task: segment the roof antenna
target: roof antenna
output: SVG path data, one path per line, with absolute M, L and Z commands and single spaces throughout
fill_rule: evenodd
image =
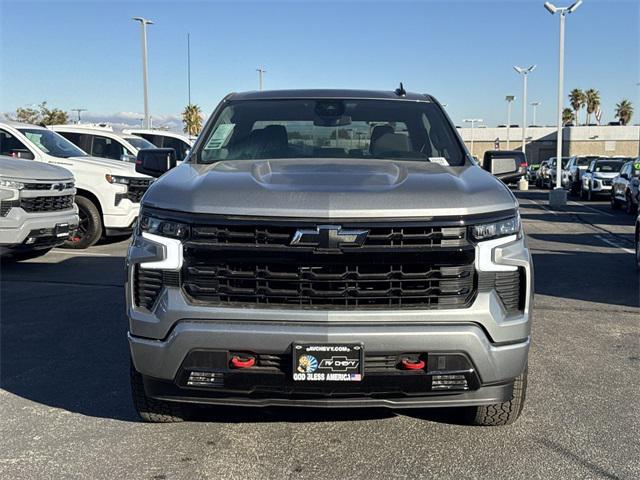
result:
M 406 96 L 406 92 L 407 93 L 403 86 L 403 84 L 404 83 L 400 82 L 400 87 L 395 90 L 395 94 L 402 97 Z

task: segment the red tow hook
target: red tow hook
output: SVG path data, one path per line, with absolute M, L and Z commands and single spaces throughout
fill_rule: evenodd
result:
M 231 363 L 234 368 L 242 369 L 243 368 L 249 368 L 254 366 L 256 361 L 254 357 L 245 357 L 233 356 L 231 359 Z
M 401 362 L 401 364 L 404 369 L 411 370 L 417 370 L 424 369 L 426 363 L 422 360 L 412 360 L 408 358 L 403 358 Z

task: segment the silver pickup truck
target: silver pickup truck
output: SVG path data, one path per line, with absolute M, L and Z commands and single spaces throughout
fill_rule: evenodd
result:
M 46 254 L 50 249 L 65 242 L 78 225 L 78 213 L 74 201 L 75 190 L 73 174 L 63 168 L 32 161 L 4 156 L 0 156 L 0 255 L 11 257 L 18 260 L 33 258 Z
M 158 177 L 143 199 L 141 214 L 128 254 L 127 304 L 133 400 L 142 419 L 158 422 L 176 421 L 189 417 L 191 404 L 218 404 L 250 406 L 382 407 L 400 408 L 459 407 L 471 425 L 502 425 L 515 421 L 522 409 L 526 391 L 533 285 L 532 266 L 514 194 L 500 181 L 475 163 L 440 104 L 430 95 L 406 93 L 402 88 L 395 91 L 306 90 L 229 94 L 215 110 L 184 163 L 162 175 L 176 163 L 171 150 L 159 149 L 139 153 L 137 171 Z M 496 175 L 515 173 L 521 168 L 512 158 L 485 159 L 484 167 Z

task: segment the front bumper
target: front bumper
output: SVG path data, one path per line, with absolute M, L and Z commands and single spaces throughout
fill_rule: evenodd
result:
M 59 237 L 55 236 L 53 230 L 57 224 L 68 224 L 72 231 L 78 224 L 78 219 L 77 208 L 74 203 L 73 209 L 46 213 L 28 213 L 20 208 L 12 208 L 6 217 L 0 217 L 0 245 L 7 248 L 21 247 L 28 248 L 49 248 L 63 243 L 66 239 L 65 237 Z M 38 240 L 34 246 L 24 245 L 25 241 L 30 237 L 34 237 Z
M 476 252 L 476 268 L 481 271 L 513 267 L 524 269 L 526 285 L 524 310 L 508 315 L 496 291 L 480 291 L 469 308 L 445 310 L 363 310 L 357 311 L 299 310 L 288 308 L 241 308 L 206 306 L 190 303 L 178 287 L 164 287 L 151 311 L 134 305 L 132 278 L 135 263 L 163 263 L 156 268 L 168 268 L 166 252 L 172 249 L 171 242 L 160 249 L 147 242 L 133 242 L 128 255 L 129 271 L 126 292 L 130 326 L 128 338 L 133 365 L 143 375 L 147 394 L 156 398 L 203 403 L 232 403 L 238 405 L 380 406 L 407 407 L 495 403 L 510 398 L 513 379 L 525 370 L 529 350 L 533 276 L 526 239 L 513 237 L 489 241 Z M 399 396 L 356 392 L 352 396 L 332 395 L 299 396 L 295 390 L 286 393 L 286 381 L 276 390 L 239 391 L 227 388 L 193 390 L 179 384 L 183 363 L 190 353 L 197 350 L 237 351 L 290 356 L 292 343 L 349 343 L 362 342 L 367 354 L 422 352 L 428 356 L 444 352 L 459 352 L 468 358 L 479 381 L 476 389 L 464 392 L 442 394 L 425 391 L 420 394 Z
M 591 183 L 591 189 L 592 193 L 601 193 L 610 192 L 612 189 L 612 179 L 606 180 L 594 179 Z

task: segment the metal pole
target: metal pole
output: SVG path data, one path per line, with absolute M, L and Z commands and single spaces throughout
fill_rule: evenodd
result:
M 263 74 L 267 72 L 265 71 L 263 67 L 260 67 L 255 70 L 259 73 L 259 90 L 262 91 L 263 89 Z
M 190 35 L 188 32 L 187 36 L 187 40 L 188 56 L 187 61 L 188 59 L 188 105 L 191 106 L 191 85 L 190 64 Z
M 507 122 L 506 139 L 506 149 L 510 151 L 510 134 L 511 114 L 511 107 L 512 101 L 508 100 Z
M 522 136 L 522 144 L 521 149 L 523 153 L 525 153 L 526 135 L 526 118 L 527 96 L 527 82 L 528 74 L 525 72 L 523 75 L 523 113 Z
M 472 157 L 474 155 L 473 150 L 474 152 L 474 128 L 475 120 L 471 120 L 471 153 Z
M 537 114 L 537 108 L 540 104 L 540 102 L 534 102 L 531 104 L 533 108 L 533 119 L 532 123 L 535 127 L 537 124 L 536 118 Z
M 150 123 L 149 118 L 148 85 L 148 69 L 147 46 L 147 39 L 146 28 L 147 24 L 153 24 L 153 22 L 141 17 L 134 17 L 133 19 L 140 22 L 141 26 L 142 52 L 143 80 L 144 102 L 144 127 L 149 128 Z
M 560 14 L 559 54 L 559 66 L 558 89 L 557 118 L 557 125 L 556 172 L 556 188 L 561 188 L 562 152 L 563 148 L 562 144 L 563 140 L 562 136 L 563 132 L 562 116 L 563 100 L 564 64 L 564 38 L 565 16 L 566 13 L 563 10 Z

